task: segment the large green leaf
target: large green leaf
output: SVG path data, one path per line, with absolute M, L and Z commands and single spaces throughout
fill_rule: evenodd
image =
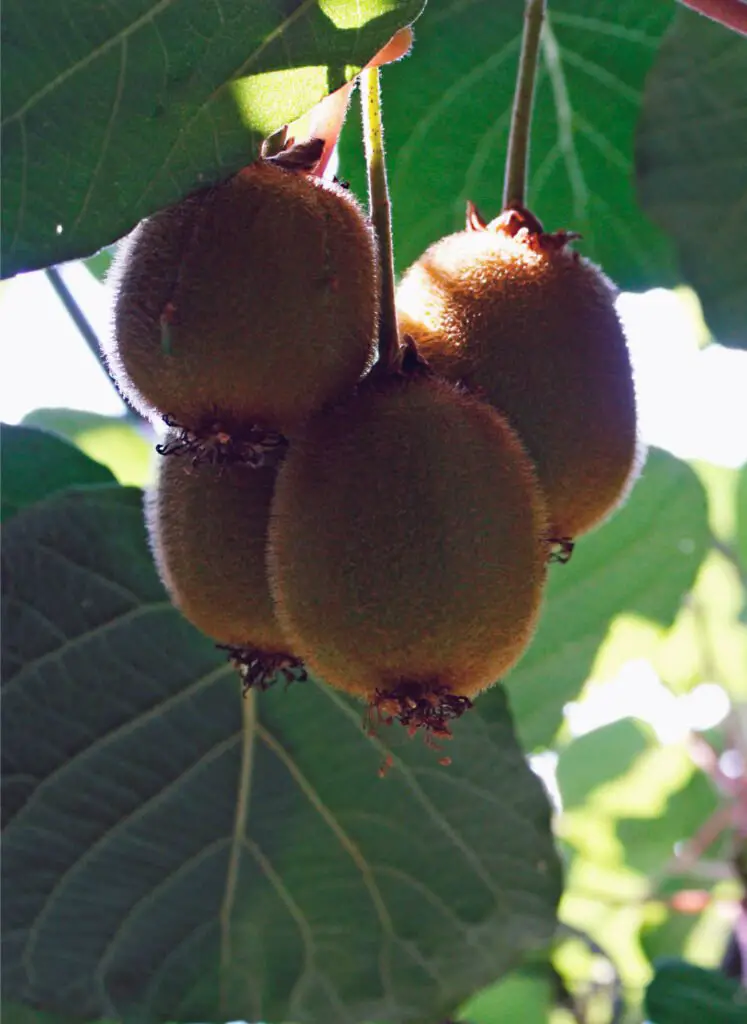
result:
M 636 149 L 636 167 L 642 203 L 651 216 L 674 239 L 685 276 L 697 291 L 711 330 L 719 342 L 747 349 L 747 251 L 744 244 L 747 225 L 747 38 L 682 8 L 668 32 L 646 86 Z
M 54 497 L 17 515 L 6 529 L 4 579 L 4 812 L 4 995 L 11 1000 L 80 1018 L 137 1016 L 139 1020 L 339 1021 L 441 1019 L 471 993 L 505 973 L 525 950 L 551 938 L 560 883 L 545 794 L 516 744 L 506 705 L 490 724 L 474 713 L 456 723 L 449 768 L 439 766 L 436 753 L 398 729 L 386 730 L 395 763 L 383 781 L 376 772 L 385 748 L 361 728 L 361 706 L 314 682 L 271 690 L 242 702 L 237 681 L 212 646 L 171 607 L 155 574 L 144 537 L 139 491 L 106 488 Z
M 228 175 L 255 158 L 262 138 L 301 114 L 352 77 L 401 26 L 415 19 L 424 0 L 133 0 L 115 5 L 92 0 L 46 3 L 6 0 L 3 9 L 3 147 L 2 258 L 4 275 L 86 255 L 124 234 L 142 217 L 201 185 Z
M 561 751 L 557 767 L 557 781 L 564 808 L 582 807 L 596 788 L 623 775 L 647 748 L 651 742 L 642 723 L 629 717 L 600 727 L 575 739 Z
M 90 273 L 100 282 L 104 283 L 111 268 L 116 250 L 116 246 L 112 245 L 103 248 L 84 260 L 86 266 Z
M 157 439 L 150 425 L 132 413 L 119 417 L 112 417 L 80 410 L 61 408 L 39 408 L 24 416 L 23 424 L 56 433 L 73 442 L 81 451 L 109 467 L 119 482 L 126 485 L 142 486 L 149 482 L 152 475 L 155 459 L 154 447 Z
M 48 1013 L 21 1004 L 4 1001 L 0 1011 L 4 1024 L 77 1024 L 79 1018 L 74 1015 L 66 1016 Z M 110 1024 L 105 1021 L 101 1021 L 97 1024 Z
M 498 984 L 477 994 L 455 1015 L 456 1020 L 469 1022 L 469 1024 L 507 1024 L 513 1022 L 524 1024 L 548 1024 L 548 1016 L 555 997 L 551 976 L 547 966 L 535 968 L 524 968 L 513 972 Z
M 555 0 L 550 5 L 540 66 L 532 141 L 528 202 L 549 229 L 569 228 L 584 233 L 580 250 L 601 265 L 623 287 L 642 288 L 675 281 L 670 244 L 640 210 L 635 196 L 633 177 L 634 133 L 644 81 L 673 10 L 671 0 Z M 473 199 L 488 218 L 500 211 L 506 144 L 523 20 L 524 0 L 431 1 L 417 26 L 412 58 L 383 70 L 384 108 L 394 215 L 396 257 L 400 273 L 435 239 L 465 226 L 465 199 Z M 361 189 L 364 177 L 359 154 L 359 124 L 351 117 L 341 140 L 341 173 Z
M 653 1024 L 743 1024 L 747 1017 L 747 992 L 736 980 L 725 977 L 717 971 L 707 970 L 694 964 L 676 960 L 666 960 L 658 964 L 656 974 L 649 986 L 646 995 L 646 1010 Z
M 108 468 L 90 458 L 77 448 L 51 433 L 30 427 L 0 424 L 0 453 L 3 473 L 0 517 L 5 520 L 27 505 L 36 502 L 57 491 L 76 485 L 111 484 L 115 478 Z
M 533 644 L 506 681 L 519 734 L 526 749 L 549 745 L 562 721 L 563 706 L 578 694 L 612 619 L 622 611 L 629 611 L 670 626 L 687 591 L 691 588 L 708 547 L 709 531 L 705 491 L 691 467 L 664 452 L 651 450 L 645 469 L 626 505 L 606 525 L 580 540 L 567 566 L 552 566 L 544 611 Z M 476 705 L 482 715 L 491 718 L 493 697 L 490 690 Z

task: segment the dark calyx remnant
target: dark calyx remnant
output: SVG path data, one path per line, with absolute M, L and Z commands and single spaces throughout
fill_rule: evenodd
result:
M 289 655 L 267 653 L 251 647 L 217 644 L 216 648 L 227 651 L 230 663 L 238 673 L 242 681 L 242 694 L 245 698 L 250 690 L 266 691 L 280 675 L 288 685 L 295 682 L 306 682 L 308 677 L 302 662 L 298 659 Z
M 318 138 L 313 138 L 300 142 L 286 138 L 283 142 L 282 147 L 275 153 L 268 153 L 269 146 L 263 146 L 262 159 L 267 163 L 272 163 L 287 170 L 303 172 L 314 172 L 323 154 L 325 146 L 325 140 Z
M 452 694 L 445 688 L 410 681 L 406 681 L 387 691 L 377 690 L 370 704 L 371 711 L 375 711 L 382 722 L 389 724 L 396 720 L 406 727 L 411 736 L 422 729 L 432 736 L 441 739 L 451 738 L 450 722 L 457 719 L 474 706 L 469 698 Z
M 549 563 L 558 564 L 567 564 L 571 559 L 575 546 L 575 542 L 569 538 L 565 537 L 561 538 L 553 537 L 548 537 L 547 541 L 550 547 L 550 551 L 547 559 Z
M 163 420 L 173 433 L 167 442 L 155 446 L 159 455 L 190 455 L 193 466 L 206 462 L 216 465 L 243 463 L 255 469 L 276 464 L 283 457 L 288 443 L 282 434 L 257 425 L 253 425 L 235 430 L 217 420 L 210 420 L 196 431 L 184 426 L 165 414 Z

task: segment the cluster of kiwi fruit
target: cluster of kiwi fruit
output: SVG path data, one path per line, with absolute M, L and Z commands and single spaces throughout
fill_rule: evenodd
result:
M 571 235 L 546 233 L 529 211 L 513 208 L 488 225 L 471 206 L 466 230 L 435 243 L 406 273 L 396 294 L 401 345 L 376 361 L 381 277 L 371 223 L 347 188 L 313 173 L 322 145 L 312 142 L 260 159 L 227 181 L 201 191 L 143 221 L 123 247 L 115 273 L 116 305 L 107 363 L 124 396 L 142 413 L 165 420 L 168 430 L 145 511 L 154 555 L 165 586 L 184 615 L 228 652 L 248 691 L 280 678 L 303 679 L 307 669 L 323 682 L 363 698 L 369 723 L 400 721 L 411 733 L 423 729 L 429 742 L 451 735 L 450 723 L 518 660 L 535 630 L 550 560 L 568 560 L 575 539 L 601 521 L 623 499 L 638 464 L 634 387 L 625 339 L 614 308 L 614 290 L 601 272 L 569 247 Z

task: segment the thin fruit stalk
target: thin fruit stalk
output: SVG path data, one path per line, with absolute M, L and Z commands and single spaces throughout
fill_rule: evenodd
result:
M 381 106 L 380 73 L 378 68 L 370 68 L 362 73 L 361 83 L 365 150 L 369 190 L 370 214 L 376 236 L 379 256 L 380 276 L 379 362 L 385 369 L 395 365 L 399 350 L 398 330 L 395 306 L 394 267 L 392 235 L 391 209 L 387 179 L 382 112 Z
M 527 0 L 525 12 L 521 54 L 511 122 L 504 183 L 503 208 L 508 209 L 525 206 L 525 199 L 529 148 L 537 66 L 542 27 L 546 10 L 546 0 Z

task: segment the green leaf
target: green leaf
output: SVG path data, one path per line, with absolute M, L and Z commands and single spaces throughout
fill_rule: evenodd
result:
M 736 513 L 737 519 L 736 530 L 737 548 L 742 565 L 747 573 L 747 465 L 745 465 L 740 472 L 738 480 L 736 502 L 737 506 Z
M 98 280 L 104 284 L 113 262 L 116 246 L 109 246 L 100 250 L 84 260 L 85 265 L 91 274 Z
M 655 914 L 657 919 L 653 921 L 645 920 L 639 931 L 638 938 L 641 950 L 651 963 L 664 956 L 683 953 L 692 934 L 700 922 L 701 916 L 697 914 L 678 912 L 661 903 L 649 903 L 644 912 L 651 916 Z M 703 883 L 701 878 L 694 883 L 693 888 L 699 889 Z
M 718 800 L 709 779 L 703 772 L 696 770 L 680 789 L 670 795 L 663 812 L 653 816 L 622 818 L 617 821 L 617 834 L 626 852 L 626 863 L 634 869 L 651 876 L 673 856 L 676 844 L 686 841 L 696 833 L 718 807 Z M 718 847 L 709 851 L 715 856 Z
M 2 263 L 5 276 L 86 255 L 124 235 L 141 218 L 201 186 L 229 175 L 255 159 L 261 139 L 300 115 L 352 77 L 400 27 L 416 19 L 424 0 L 179 0 L 131 0 L 127 3 L 103 5 L 97 0 L 47 4 L 33 16 L 26 0 L 6 0 L 3 11 L 3 148 Z
M 557 767 L 557 782 L 561 793 L 564 810 L 582 806 L 597 787 L 622 775 L 629 770 L 633 763 L 648 747 L 647 730 L 637 721 L 627 718 L 601 727 L 575 739 L 561 751 Z
M 7 527 L 4 548 L 4 747 L 8 823 L 3 838 L 5 952 L 3 986 L 7 998 L 80 1018 L 137 1016 L 140 1021 L 250 1020 L 337 1021 L 439 1019 L 474 991 L 508 972 L 525 950 L 550 940 L 560 883 L 545 794 L 516 744 L 505 700 L 493 723 L 470 714 L 456 724 L 449 768 L 438 765 L 438 754 L 396 728 L 385 732 L 395 763 L 383 781 L 376 773 L 386 748 L 362 728 L 362 706 L 315 682 L 276 688 L 241 702 L 238 681 L 213 646 L 171 607 L 151 565 L 137 491 L 113 488 L 56 497 L 20 513 Z
M 53 434 L 23 426 L 0 424 L 0 446 L 3 474 L 0 519 L 7 520 L 21 509 L 53 493 L 72 486 L 106 484 L 114 482 L 114 478 L 109 469 L 88 457 L 77 448 Z
M 633 169 L 634 133 L 644 81 L 674 7 L 666 0 L 559 0 L 550 4 L 538 80 L 532 139 L 528 203 L 549 230 L 566 229 L 582 232 L 581 252 L 603 266 L 622 288 L 642 288 L 676 281 L 670 243 L 641 212 L 634 192 Z M 465 227 L 465 200 L 473 199 L 486 217 L 496 216 L 501 207 L 506 147 L 523 20 L 524 0 L 475 0 L 465 3 L 431 0 L 417 27 L 412 58 L 383 70 L 383 100 L 395 228 L 394 237 L 398 270 L 402 272 L 437 238 Z M 366 178 L 359 153 L 360 125 L 352 116 L 342 136 L 341 173 L 360 191 Z
M 747 1018 L 747 992 L 736 980 L 727 978 L 715 970 L 708 970 L 683 961 L 668 960 L 658 963 L 656 973 L 646 992 L 646 1011 L 653 1024 L 733 1024 L 743 1024 Z
M 7 1002 L 3 1000 L 1 1013 L 4 1024 L 79 1024 L 80 1018 L 74 1015 L 66 1016 L 48 1013 L 16 1003 Z M 114 1022 L 100 1021 L 97 1024 L 114 1024 Z
M 499 983 L 475 995 L 456 1013 L 456 1019 L 474 1024 L 507 1024 L 513 1022 L 524 1024 L 547 1024 L 549 1011 L 554 1002 L 553 986 L 548 968 L 531 970 L 525 968 L 513 972 Z
M 567 566 L 552 566 L 544 610 L 532 645 L 506 681 L 519 735 L 526 750 L 549 745 L 562 721 L 563 706 L 579 693 L 614 616 L 626 610 L 668 626 L 674 621 L 684 595 L 692 588 L 710 539 L 705 491 L 691 467 L 662 451 L 651 450 L 644 470 L 626 505 L 606 524 L 579 541 Z M 492 696 L 490 691 L 476 704 L 480 713 L 490 719 Z
M 126 485 L 142 486 L 150 480 L 155 457 L 154 450 L 156 439 L 147 423 L 134 415 L 127 417 L 111 417 L 80 410 L 60 408 L 39 408 L 24 416 L 23 425 L 38 427 L 57 434 L 71 441 L 86 454 L 109 467 L 119 482 Z
M 665 39 L 647 82 L 636 148 L 636 168 L 642 205 L 675 243 L 685 277 L 697 291 L 709 326 L 720 343 L 747 349 L 747 252 L 743 243 L 747 228 L 747 181 L 743 170 L 747 153 L 747 41 L 742 36 L 691 11 L 680 9 Z

